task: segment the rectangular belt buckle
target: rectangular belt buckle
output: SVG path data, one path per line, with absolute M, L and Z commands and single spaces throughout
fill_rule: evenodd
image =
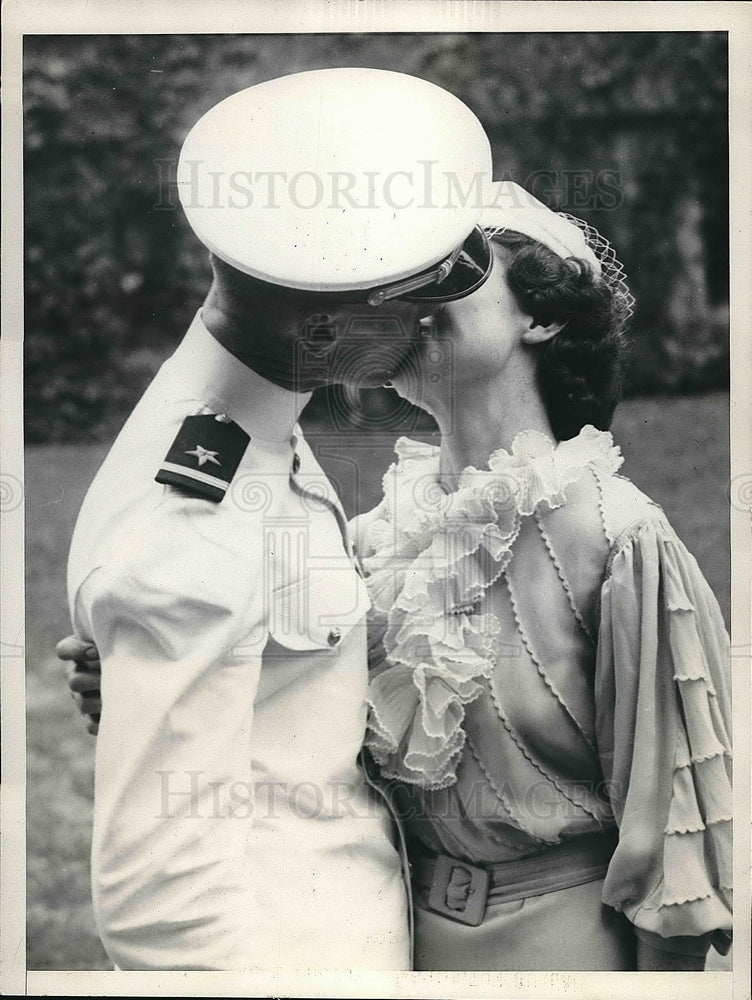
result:
M 484 869 L 442 854 L 437 856 L 434 863 L 434 872 L 428 899 L 428 905 L 430 909 L 451 919 L 472 926 L 479 926 L 484 918 L 490 882 L 490 873 Z

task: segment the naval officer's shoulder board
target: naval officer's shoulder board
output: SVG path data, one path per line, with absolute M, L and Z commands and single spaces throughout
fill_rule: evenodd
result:
M 203 414 L 186 417 L 155 478 L 158 483 L 174 486 L 189 496 L 207 499 L 217 503 L 222 501 L 250 441 L 250 436 L 237 424 L 224 415 Z

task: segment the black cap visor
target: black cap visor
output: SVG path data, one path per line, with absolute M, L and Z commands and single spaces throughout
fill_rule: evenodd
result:
M 368 302 L 370 306 L 378 307 L 390 300 L 432 304 L 456 300 L 471 294 L 485 282 L 493 267 L 493 253 L 485 232 L 477 225 L 461 244 L 445 259 L 424 269 L 417 274 L 388 284 L 360 290 L 336 291 L 316 291 L 273 284 L 237 271 L 237 279 L 245 290 L 252 286 L 260 293 L 266 293 L 271 297 L 287 301 L 304 302 L 317 306 Z M 228 274 L 232 275 L 236 271 L 231 265 L 225 264 Z
M 367 301 L 376 306 L 391 298 L 410 302 L 441 303 L 462 298 L 472 293 L 484 283 L 491 271 L 493 262 L 493 254 L 485 232 L 479 227 L 475 227 L 462 244 L 446 260 L 411 277 L 373 290 L 368 294 Z

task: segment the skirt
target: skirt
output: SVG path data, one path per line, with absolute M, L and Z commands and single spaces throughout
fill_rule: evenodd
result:
M 631 925 L 626 918 L 601 902 L 603 878 L 582 884 L 539 895 L 489 904 L 483 922 L 476 927 L 460 923 L 419 906 L 415 906 L 415 971 L 636 971 L 636 939 Z

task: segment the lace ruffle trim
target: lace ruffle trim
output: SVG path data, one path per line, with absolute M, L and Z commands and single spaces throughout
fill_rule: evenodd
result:
M 565 503 L 567 489 L 589 469 L 605 477 L 614 474 L 623 460 L 609 433 L 586 426 L 575 439 L 557 444 L 538 432 L 524 432 L 516 437 L 511 450 L 498 449 L 490 457 L 487 471 L 468 467 L 458 477 L 455 491 L 448 493 L 439 485 L 439 448 L 401 437 L 394 447 L 399 460 L 385 474 L 381 515 L 368 529 L 366 550 L 372 553 L 362 560 L 373 605 L 387 619 L 382 664 L 377 664 L 368 697 L 370 713 L 366 742 L 384 774 L 434 790 L 453 784 L 465 739 L 463 724 L 466 706 L 482 694 L 482 680 L 490 677 L 495 664 L 494 643 L 498 623 L 474 610 L 483 593 L 504 573 L 523 519 L 545 503 L 552 509 Z

